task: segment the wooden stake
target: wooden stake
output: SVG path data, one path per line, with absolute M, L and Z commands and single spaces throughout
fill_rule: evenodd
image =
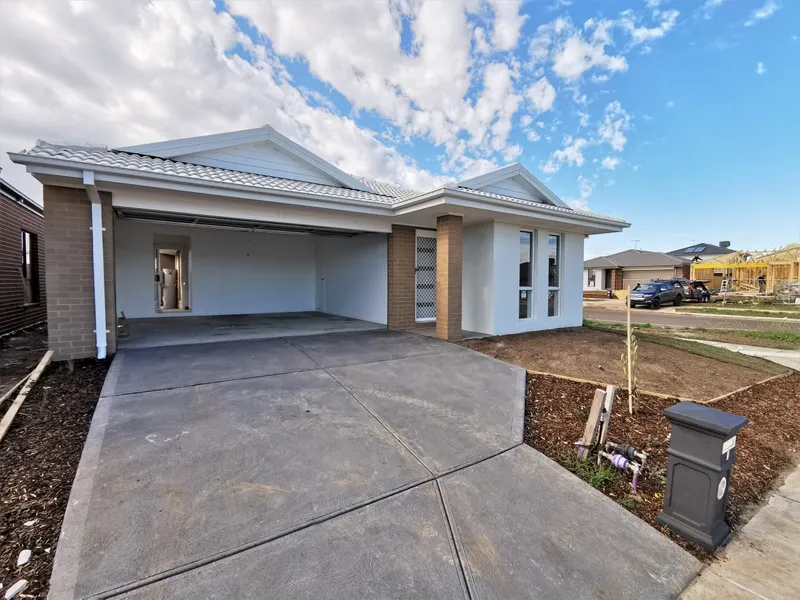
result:
M 632 371 L 631 348 L 631 288 L 628 284 L 627 291 L 627 359 L 628 369 L 627 367 L 629 397 L 628 401 L 629 407 L 629 412 L 632 416 L 633 410 Z
M 22 389 L 0 422 L 0 440 L 1 442 L 10 427 L 19 409 L 30 391 L 50 361 L 53 355 L 53 351 L 48 351 L 37 366 L 31 373 Z
M 578 448 L 578 456 L 585 460 L 588 456 L 590 448 L 594 445 L 599 433 L 599 429 L 602 412 L 606 395 L 605 391 L 601 389 L 596 389 L 595 394 L 590 412 L 581 441 L 583 445 Z
M 617 387 L 613 385 L 608 385 L 604 395 L 603 408 L 603 413 L 604 417 L 602 421 L 599 442 L 600 448 L 602 449 L 606 441 L 610 422 L 611 414 L 617 389 Z

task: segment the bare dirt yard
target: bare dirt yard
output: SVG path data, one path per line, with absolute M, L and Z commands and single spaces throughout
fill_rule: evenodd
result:
M 708 400 L 784 372 L 786 369 L 767 361 L 684 340 L 636 331 L 639 342 L 637 369 L 639 390 L 704 400 Z M 527 369 L 621 386 L 628 386 L 620 358 L 625 350 L 625 336 L 618 332 L 586 327 L 556 330 L 495 337 L 464 341 L 464 346 Z
M 89 359 L 75 362 L 73 371 L 66 363 L 51 363 L 32 389 L 0 445 L 0 581 L 5 589 L 24 578 L 30 583 L 18 598 L 46 598 L 61 525 L 75 474 L 107 368 L 105 362 Z M 45 350 L 46 331 L 39 329 L 20 334 L 0 344 L 0 376 L 6 389 L 35 367 Z M 16 566 L 22 550 L 31 550 L 31 557 L 25 565 Z M 4 414 L 16 393 L 0 407 L 0 415 Z
M 648 468 L 639 480 L 638 492 L 633 492 L 630 475 L 623 474 L 605 463 L 599 468 L 594 461 L 581 461 L 576 458 L 575 443 L 582 435 L 596 386 L 543 375 L 529 375 L 527 385 L 525 442 L 561 464 L 696 555 L 702 560 L 711 560 L 711 554 L 689 542 L 676 536 L 655 521 L 663 506 L 670 425 L 663 412 L 674 401 L 643 395 L 636 406 L 635 415 L 629 415 L 627 408 L 627 394 L 623 391 L 618 392 L 610 420 L 609 441 L 628 443 L 649 454 Z M 744 416 L 751 421 L 739 434 L 736 449 L 737 459 L 732 472 L 727 520 L 733 528 L 742 527 L 756 507 L 763 502 L 800 458 L 800 373 L 794 373 L 750 388 L 714 403 L 715 408 Z

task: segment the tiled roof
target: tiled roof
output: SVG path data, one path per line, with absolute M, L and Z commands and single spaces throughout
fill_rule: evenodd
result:
M 644 267 L 642 268 L 651 267 L 655 268 L 660 267 L 676 267 L 688 263 L 685 260 L 668 255 L 664 253 L 641 250 L 631 249 L 614 254 L 585 261 L 584 267 L 599 267 L 604 266 L 597 262 L 601 258 L 606 259 L 620 267 Z
M 547 203 L 526 200 L 476 189 L 463 187 L 458 187 L 461 189 L 477 195 L 511 202 L 523 205 L 546 209 L 561 213 L 582 215 L 614 222 L 625 223 L 623 220 L 582 210 L 565 207 L 557 206 Z
M 32 149 L 23 153 L 32 156 L 64 160 L 89 165 L 105 166 L 136 171 L 190 178 L 198 180 L 247 186 L 267 190 L 295 192 L 334 198 L 354 200 L 389 205 L 399 200 L 397 196 L 386 195 L 387 189 L 396 187 L 364 181 L 367 185 L 376 190 L 375 194 L 358 190 L 249 173 L 215 167 L 211 167 L 93 147 L 71 146 L 59 146 L 40 141 Z M 376 189 L 380 185 L 380 192 Z
M 67 161 L 89 166 L 103 166 L 134 171 L 187 178 L 196 180 L 239 185 L 265 190 L 293 192 L 336 199 L 359 201 L 389 206 L 420 196 L 419 192 L 365 178 L 359 180 L 375 192 L 373 193 L 347 188 L 307 182 L 171 160 L 96 147 L 52 144 L 39 140 L 32 149 L 20 153 L 28 156 Z M 581 215 L 619 223 L 625 221 L 584 211 L 526 200 L 476 189 L 462 187 L 461 190 L 480 196 L 567 214 Z

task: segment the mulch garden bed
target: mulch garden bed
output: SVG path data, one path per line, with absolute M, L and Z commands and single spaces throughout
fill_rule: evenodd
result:
M 75 361 L 72 373 L 66 363 L 51 364 L 34 386 L 21 408 L 6 436 L 0 444 L 0 581 L 5 586 L 1 592 L 21 578 L 30 582 L 19 598 L 46 598 L 54 555 L 70 491 L 93 414 L 107 370 L 107 363 L 91 359 Z M 25 548 L 32 552 L 29 563 L 17 568 L 18 555 Z M 3 414 L 10 402 L 6 401 L 0 409 Z
M 608 440 L 627 443 L 649 453 L 648 468 L 638 481 L 638 493 L 633 492 L 630 475 L 607 468 L 599 471 L 593 461 L 577 461 L 574 443 L 582 436 L 596 386 L 543 375 L 528 375 L 527 386 L 525 442 L 578 475 L 704 561 L 711 560 L 711 553 L 673 534 L 655 520 L 663 506 L 670 425 L 663 412 L 673 401 L 644 395 L 638 402 L 634 416 L 627 412 L 627 392 L 619 391 L 613 408 Z M 800 458 L 800 373 L 795 373 L 753 387 L 712 404 L 715 408 L 747 417 L 751 422 L 737 435 L 736 460 L 731 478 L 727 519 L 732 528 L 741 527 L 751 515 L 755 507 L 766 500 L 768 495 Z

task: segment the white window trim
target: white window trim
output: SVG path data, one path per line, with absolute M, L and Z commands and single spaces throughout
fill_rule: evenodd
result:
M 561 283 L 563 278 L 563 245 L 564 236 L 560 233 L 548 232 L 548 252 L 547 256 L 548 260 L 547 266 L 548 270 L 547 276 L 548 280 L 548 288 L 547 286 L 548 296 L 551 291 L 556 292 L 555 315 L 547 315 L 548 318 L 557 318 L 561 317 L 562 311 Z M 558 237 L 557 254 L 558 286 L 549 286 L 549 240 L 552 235 Z M 548 303 L 549 306 L 549 298 Z
M 520 292 L 524 291 L 528 291 L 528 308 L 529 316 L 525 317 L 518 317 L 518 321 L 529 321 L 535 319 L 535 306 L 534 285 L 536 273 L 535 262 L 535 251 L 537 235 L 536 230 L 519 229 L 519 234 L 526 233 L 530 234 L 530 245 L 529 249 L 530 263 L 530 276 L 531 286 L 520 286 L 518 281 L 516 300 L 517 304 L 516 308 L 518 316 L 519 308 Z M 517 267 L 517 276 L 519 280 L 519 267 Z M 520 236 L 518 234 L 518 245 Z
M 587 287 L 596 288 L 596 281 L 597 276 L 596 269 L 592 268 L 587 268 Z M 591 280 L 594 279 L 594 281 Z
M 422 237 L 429 237 L 436 238 L 438 233 L 434 230 L 415 229 L 414 259 L 414 315 L 416 323 L 427 323 L 436 322 L 436 316 L 428 318 L 417 318 L 417 304 L 418 300 L 417 295 L 418 290 L 417 287 L 417 263 L 418 253 L 417 238 Z

